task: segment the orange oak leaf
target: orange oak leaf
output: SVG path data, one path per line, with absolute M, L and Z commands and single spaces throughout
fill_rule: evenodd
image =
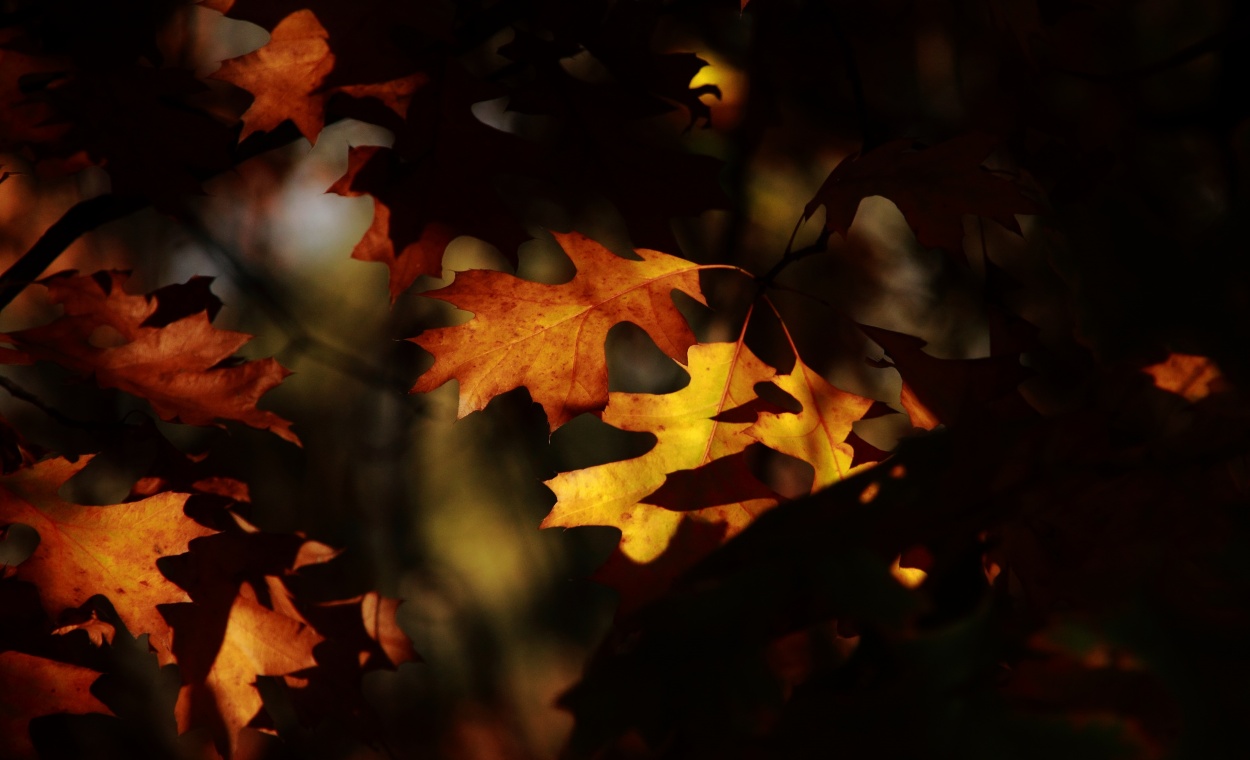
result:
M 202 727 L 209 729 L 219 750 L 228 758 L 238 749 L 239 733 L 262 709 L 262 698 L 255 685 L 259 676 L 281 676 L 317 666 L 312 649 L 325 639 L 305 622 L 265 607 L 250 584 L 244 583 L 229 604 L 224 631 L 219 622 L 218 599 L 206 604 L 178 604 L 164 608 L 163 613 L 175 630 L 174 650 L 183 673 L 183 683 L 174 709 L 180 732 Z
M 1022 194 L 1015 184 L 982 168 L 981 164 L 995 147 L 995 139 L 985 134 L 970 133 L 929 148 L 917 150 L 910 140 L 894 141 L 866 153 L 853 154 L 837 164 L 805 209 L 804 218 L 810 218 L 822 205 L 826 210 L 826 229 L 844 236 L 848 233 L 861 201 L 869 196 L 883 196 L 895 204 L 911 226 L 919 243 L 926 248 L 941 248 L 953 253 L 961 253 L 964 234 L 962 216 L 968 213 L 990 218 L 1018 234 L 1020 230 L 1015 214 L 1035 214 L 1041 210 L 1038 204 Z
M 682 513 L 643 502 L 662 485 L 669 473 L 701 467 L 720 458 L 736 454 L 756 441 L 745 432 L 752 422 L 723 422 L 712 419 L 722 412 L 742 405 L 757 397 L 753 386 L 773 379 L 774 371 L 740 342 L 699 344 L 690 348 L 690 384 L 671 394 L 612 393 L 602 421 L 621 429 L 655 434 L 657 444 L 643 456 L 560 474 L 546 483 L 558 500 L 541 527 L 600 525 L 617 527 L 622 533 L 620 549 L 633 562 L 648 562 L 661 555 L 686 518 L 727 525 L 726 539 L 741 530 L 761 512 L 777 504 L 777 498 L 762 497 Z
M 182 509 L 187 495 L 165 493 L 135 502 L 105 507 L 74 505 L 59 498 L 58 489 L 85 466 L 89 459 L 85 457 L 74 463 L 56 457 L 0 477 L 0 524 L 25 524 L 38 532 L 40 541 L 32 556 L 15 568 L 15 577 L 38 586 L 41 601 L 51 617 L 80 606 L 96 593 L 109 597 L 122 621 L 133 634 L 147 633 L 162 665 L 171 662 L 171 632 L 156 605 L 188 601 L 188 594 L 164 577 L 155 564 L 159 558 L 186 553 L 190 540 L 215 533 L 186 517 Z
M 387 668 L 392 669 L 406 662 L 421 661 L 409 638 L 396 623 L 396 613 L 403 600 L 383 597 L 374 590 L 353 598 L 302 605 L 281 578 L 267 575 L 264 579 L 273 610 L 310 625 L 322 636 L 352 650 L 359 667 L 367 669 Z M 298 570 L 301 562 L 308 564 L 323 561 L 319 556 L 310 561 L 302 546 L 291 571 Z M 330 547 L 310 541 L 304 545 L 320 547 L 314 551 L 323 553 Z
M 128 294 L 124 289 L 129 274 L 114 270 L 83 277 L 68 271 L 42 280 L 53 302 L 62 305 L 65 314 L 49 324 L 4 335 L 0 339 L 15 346 L 25 361 L 51 361 L 84 375 L 91 375 L 101 387 L 116 388 L 148 400 L 161 419 L 196 425 L 215 424 L 218 419 L 233 420 L 270 431 L 293 443 L 300 443 L 285 419 L 255 406 L 262 395 L 280 383 L 289 373 L 272 358 L 233 364 L 231 358 L 251 337 L 245 334 L 213 328 L 210 321 L 221 303 L 207 291 L 208 278 L 196 278 L 183 285 L 166 286 L 146 296 Z
M 321 91 L 322 83 L 333 68 L 334 60 L 327 42 L 328 35 L 312 11 L 305 9 L 292 14 L 279 23 L 264 46 L 243 56 L 225 61 L 210 77 L 232 83 L 252 93 L 255 99 L 243 116 L 244 127 L 240 139 L 244 139 L 256 131 L 270 131 L 289 118 L 310 142 L 315 142 L 324 124 L 325 102 L 329 95 Z
M 234 18 L 250 22 L 274 32 L 292 15 L 307 11 L 314 15 L 326 33 L 326 38 L 335 60 L 335 68 L 328 84 L 334 86 L 386 81 L 409 75 L 418 67 L 441 59 L 430 55 L 422 46 L 448 40 L 454 17 L 449 6 L 440 2 L 394 2 L 390 0 L 359 0 L 347 4 L 337 0 L 201 0 L 201 4 Z
M 1209 358 L 1202 356 L 1173 353 L 1163 362 L 1146 367 L 1142 371 L 1151 376 L 1156 387 L 1177 394 L 1192 402 L 1205 397 L 1217 389 L 1223 380 L 1220 370 Z
M 356 720 L 369 711 L 362 690 L 363 675 L 374 670 L 394 670 L 403 663 L 422 661 L 407 636 L 396 623 L 396 610 L 402 602 L 371 592 L 354 598 L 309 604 L 293 595 L 283 578 L 265 577 L 265 585 L 274 610 L 291 618 L 308 623 L 326 641 L 316 648 L 317 668 L 301 670 L 283 677 L 294 709 L 304 722 L 313 723 L 328 719 L 342 724 L 344 716 L 352 716 L 347 722 L 366 735 L 371 731 L 367 720 Z
M 899 403 L 909 418 L 913 427 L 928 430 L 933 430 L 942 422 L 917 396 L 914 390 L 905 381 L 901 387 Z
M 403 600 L 383 597 L 376 592 L 370 592 L 357 599 L 347 600 L 344 604 L 353 605 L 359 604 L 361 622 L 367 637 L 386 658 L 385 667 L 393 667 L 408 662 L 420 661 L 420 658 L 407 635 L 400 629 L 396 621 L 396 613 Z M 366 651 L 366 657 L 371 656 Z
M 33 718 L 55 713 L 94 713 L 113 714 L 90 691 L 90 687 L 101 674 L 95 670 L 16 651 L 0 652 L 0 757 L 21 760 L 38 757 L 29 735 L 29 723 Z
M 459 417 L 484 408 L 493 397 L 521 386 L 527 387 L 533 400 L 544 407 L 552 431 L 582 413 L 601 410 L 609 399 L 605 347 L 606 334 L 616 324 L 628 321 L 640 326 L 668 356 L 682 363 L 695 340 L 692 331 L 672 301 L 672 290 L 679 290 L 704 304 L 699 282 L 700 265 L 656 251 L 637 250 L 643 261 L 633 261 L 616 256 L 598 243 L 578 233 L 552 233 L 578 269 L 570 282 L 550 285 L 523 280 L 505 273 L 477 270 L 459 273 L 451 286 L 427 294 L 474 313 L 474 318 L 463 325 L 430 330 L 411 340 L 435 356 L 435 364 L 414 386 L 413 391 L 430 391 L 453 379 L 459 380 Z
M 335 67 L 335 57 L 328 42 L 329 34 L 311 10 L 302 9 L 284 18 L 272 31 L 269 42 L 258 50 L 224 62 L 212 78 L 229 82 L 252 93 L 255 101 L 243 115 L 244 128 L 240 140 L 257 131 L 270 131 L 289 119 L 310 142 L 315 142 L 324 125 L 326 102 L 338 91 L 353 97 L 374 97 L 401 117 L 406 113 L 413 92 L 428 80 L 424 74 L 418 73 L 389 82 L 327 88 L 326 81 Z
M 846 440 L 852 429 L 852 424 L 867 412 L 873 401 L 835 387 L 798 357 L 796 351 L 796 362 L 790 374 L 776 376 L 772 382 L 796 399 L 803 408 L 798 412 L 763 412 L 746 433 L 770 448 L 810 463 L 815 471 L 812 491 L 822 490 L 848 475 L 851 469 L 854 452 Z

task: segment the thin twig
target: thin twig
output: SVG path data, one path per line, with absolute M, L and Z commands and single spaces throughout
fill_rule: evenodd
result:
M 149 206 L 151 201 L 141 196 L 122 196 L 106 194 L 78 202 L 47 229 L 37 242 L 16 262 L 0 276 L 0 309 L 8 306 L 17 295 L 40 276 L 79 237 L 109 222 L 122 218 Z M 459 38 L 445 48 L 453 56 L 469 52 L 518 20 L 530 6 L 529 0 L 509 0 L 495 6 L 458 30 Z M 231 165 L 221 170 L 228 171 L 255 157 L 302 139 L 302 134 L 288 121 L 271 131 L 254 133 L 236 147 Z M 331 117 L 324 123 L 328 127 L 342 117 Z M 219 172 L 214 171 L 198 178 L 205 181 Z
M 34 245 L 0 276 L 0 309 L 7 307 L 18 294 L 37 279 L 77 239 L 105 224 L 128 216 L 151 205 L 151 201 L 140 196 L 118 196 L 110 193 L 79 201 L 49 227 Z M 290 144 L 302 136 L 289 122 L 268 133 L 255 133 L 236 148 L 233 163 L 226 171 L 268 151 Z M 208 174 L 200 179 L 209 179 Z
M 816 241 L 809 245 L 796 250 L 792 250 L 793 234 L 784 254 L 768 272 L 756 278 L 759 292 L 761 292 L 772 285 L 776 277 L 785 269 L 792 264 L 809 256 L 824 252 L 828 246 L 828 242 L 831 236 L 831 232 L 826 226 L 821 232 Z M 799 229 L 796 224 L 795 232 Z
M 1189 45 L 1161 60 L 1136 68 L 1118 72 L 1107 73 L 1085 72 L 1056 67 L 1055 71 L 1089 81 L 1104 83 L 1114 83 L 1147 78 L 1168 70 L 1181 67 L 1210 54 L 1217 53 L 1223 48 L 1239 41 L 1250 33 L 1250 27 L 1241 26 L 1222 30 Z
M 107 223 L 124 217 L 146 206 L 147 202 L 138 198 L 125 198 L 109 194 L 82 201 L 70 208 L 62 217 L 52 224 L 25 254 L 0 276 L 0 309 L 6 307 L 27 286 L 33 282 L 80 236 Z
M 864 87 L 854 51 L 838 17 L 834 14 L 831 18 L 831 26 L 841 54 L 848 79 L 851 87 L 854 105 L 860 129 L 862 146 L 861 151 L 866 152 L 880 144 L 880 136 L 871 118 L 866 99 Z
M 271 285 L 268 278 L 257 272 L 231 249 L 215 237 L 193 215 L 185 214 L 180 220 L 191 236 L 226 267 L 228 277 L 242 289 L 255 295 L 262 310 L 288 336 L 286 350 L 297 352 L 370 386 L 403 392 L 405 383 L 393 371 L 375 366 L 372 361 L 333 344 L 317 336 L 295 315 L 294 311 Z M 403 394 L 407 404 L 418 412 L 421 406 L 415 397 Z
M 0 376 L 0 385 L 13 397 L 31 404 L 58 422 L 66 426 L 85 429 L 98 429 L 116 427 L 123 423 L 115 422 L 102 422 L 76 419 L 65 414 L 45 402 L 32 392 L 26 389 L 8 377 Z

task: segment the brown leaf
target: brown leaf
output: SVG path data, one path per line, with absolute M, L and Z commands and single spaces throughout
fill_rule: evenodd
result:
M 363 146 L 350 149 L 347 171 L 328 191 L 350 197 L 369 195 L 374 199 L 374 220 L 351 255 L 358 260 L 384 263 L 390 271 L 389 291 L 393 301 L 421 275 L 442 276 L 441 262 L 446 245 L 459 235 L 470 234 L 496 246 L 509 262 L 517 262 L 517 248 L 529 238 L 519 218 L 489 183 L 497 174 L 532 175 L 542 168 L 532 143 L 484 124 L 472 113 L 473 104 L 499 97 L 501 92 L 470 76 L 460 65 L 447 66 L 438 86 L 416 90 L 408 109 L 423 116 L 394 126 L 403 127 L 393 148 Z
M 256 428 L 268 430 L 293 443 L 300 443 L 285 419 L 255 406 L 261 396 L 290 374 L 271 358 L 231 366 L 226 363 L 250 339 L 248 335 L 211 327 L 209 311 L 201 309 L 160 326 L 151 324 L 163 304 L 187 296 L 187 286 L 169 286 L 146 296 L 125 293 L 127 273 L 114 271 L 81 277 L 70 271 L 43 280 L 53 302 L 62 305 L 65 315 L 46 325 L 9 334 L 0 338 L 16 346 L 27 360 L 52 361 L 80 374 L 92 376 L 101 387 L 116 388 L 148 400 L 161 419 L 196 425 L 211 425 L 222 419 L 239 421 Z M 220 304 L 213 298 L 212 309 Z
M 877 327 L 860 325 L 860 329 L 871 339 L 883 348 L 904 380 L 902 402 L 916 427 L 930 429 L 940 422 L 949 425 L 977 417 L 1002 413 L 1012 414 L 1032 412 L 1018 392 L 1019 385 L 1033 373 L 1021 363 L 1017 345 L 991 346 L 992 356 L 972 359 L 943 359 L 924 352 L 925 341 L 917 337 Z
M 303 9 L 289 15 L 273 29 L 269 42 L 259 50 L 227 61 L 211 77 L 229 82 L 252 93 L 255 99 L 243 116 L 244 126 L 240 140 L 257 131 L 271 131 L 289 118 L 309 141 L 315 143 L 324 125 L 326 104 L 330 97 L 339 92 L 355 97 L 375 97 L 402 118 L 405 114 L 413 92 L 427 81 L 424 74 L 418 73 L 390 82 L 352 85 L 338 88 L 326 86 L 326 81 L 335 67 L 335 57 L 328 42 L 329 34 L 311 10 Z
M 1018 233 L 1020 229 L 1015 214 L 1035 214 L 1041 210 L 1038 204 L 1022 194 L 1015 184 L 984 169 L 981 164 L 994 148 L 997 142 L 985 134 L 970 133 L 926 149 L 917 150 L 908 139 L 892 142 L 865 153 L 849 156 L 837 165 L 805 208 L 805 218 L 810 218 L 821 206 L 826 209 L 826 228 L 846 237 L 862 199 L 872 196 L 883 196 L 895 204 L 907 220 L 921 245 L 928 248 L 942 248 L 954 254 L 962 254 L 964 232 L 963 215 L 970 214 L 987 217 Z

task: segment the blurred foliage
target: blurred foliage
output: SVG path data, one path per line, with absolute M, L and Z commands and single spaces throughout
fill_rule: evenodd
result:
M 863 201 L 848 234 L 781 273 L 776 301 L 806 361 L 840 387 L 893 404 L 900 394 L 899 373 L 864 361 L 886 357 L 906 375 L 904 351 L 870 341 L 856 322 L 922 338 L 929 359 L 1000 358 L 1001 322 L 1029 323 L 1028 381 L 999 391 L 1037 414 L 1005 421 L 983 396 L 969 424 L 918 436 L 902 415 L 882 415 L 855 425 L 861 439 L 894 455 L 907 474 L 893 482 L 875 470 L 769 514 L 639 617 L 614 621 L 614 595 L 588 579 L 616 543 L 612 529 L 536 530 L 554 498 L 540 483 L 555 473 L 639 454 L 648 443 L 583 418 L 548 438 L 542 412 L 519 390 L 455 424 L 455 388 L 406 394 L 430 358 L 403 338 L 468 317 L 421 295 L 464 268 L 510 268 L 512 253 L 463 235 L 449 245 L 443 280 L 423 275 L 391 305 L 385 268 L 348 258 L 373 214 L 372 199 L 324 193 L 347 169 L 347 146 L 392 144 L 392 132 L 346 118 L 328 125 L 313 146 L 300 138 L 215 176 L 177 219 L 149 207 L 78 239 L 55 268 L 132 269 L 137 290 L 211 274 L 225 306 L 217 324 L 259 336 L 243 350 L 248 358 L 274 356 L 295 372 L 263 404 L 295 423 L 302 450 L 245 427 L 194 429 L 156 423 L 184 452 L 205 452 L 251 486 L 257 524 L 344 546 L 352 582 L 406 599 L 399 620 L 426 662 L 370 676 L 369 693 L 391 757 L 532 758 L 581 753 L 615 757 L 1224 757 L 1237 742 L 1247 626 L 1246 526 L 1250 287 L 1244 210 L 1250 6 L 1218 0 L 887 0 L 865 3 L 788 0 L 674 0 L 657 6 L 656 51 L 694 51 L 709 63 L 693 83 L 718 85 L 705 126 L 678 109 L 644 121 L 677 152 L 720 159 L 728 207 L 677 220 L 634 218 L 602 192 L 501 183 L 501 193 L 524 212 L 518 274 L 550 283 L 570 273 L 543 229 L 578 229 L 620 250 L 667 231 L 671 253 L 768 272 L 827 174 L 846 156 L 902 138 L 933 144 L 972 131 L 1002 138 L 987 164 L 1047 202 L 1043 214 L 1021 218 L 1021 237 L 982 217 L 965 216 L 964 263 L 920 246 L 896 206 L 879 196 Z M 0 412 L 38 444 L 68 454 L 104 452 L 74 493 L 87 503 L 112 503 L 145 468 L 123 426 L 150 413 L 144 403 L 41 365 L 3 371 L 63 420 L 18 397 L 0 397 Z M 109 686 L 136 703 L 123 728 L 65 716 L 35 722 L 48 757 L 165 751 L 178 740 L 152 716 L 172 699 L 172 685 L 132 640 L 113 647 L 132 665 Z M 0 265 L 15 261 L 67 208 L 110 187 L 102 169 L 50 176 L 13 153 L 0 192 Z M 198 6 L 174 5 L 162 38 L 167 57 L 201 73 L 264 42 L 260 29 Z M 608 337 L 612 389 L 662 393 L 686 379 L 634 329 L 621 326 Z M 1229 380 L 1228 390 L 1191 405 L 1154 388 L 1138 370 L 1175 352 L 1211 357 Z M 710 272 L 703 283 L 712 309 L 687 308 L 701 341 L 732 339 L 753 293 Z M 574 5 L 524 2 L 517 18 L 459 56 L 471 71 L 508 66 L 498 49 Z M 314 730 L 276 720 L 293 757 L 366 757 L 367 749 L 328 728 Z M 44 323 L 55 313 L 33 287 L 0 314 L 3 331 Z M 793 361 L 775 321 L 755 319 L 746 340 L 780 370 Z M 907 590 L 890 575 L 889 562 L 920 544 L 932 554 L 925 583 Z M 543 131 L 543 116 L 480 108 L 477 117 L 510 132 Z M 460 2 L 464 17 L 512 3 Z M 803 245 L 818 236 L 821 216 L 797 228 Z M 881 487 L 866 509 L 860 498 L 870 481 Z

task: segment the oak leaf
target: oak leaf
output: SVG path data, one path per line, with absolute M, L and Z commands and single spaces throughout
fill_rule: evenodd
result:
M 38 757 L 29 735 L 29 721 L 34 718 L 55 713 L 113 713 L 90 692 L 90 687 L 101 673 L 85 667 L 16 651 L 0 652 L 0 756 L 14 760 Z
M 230 167 L 234 132 L 197 103 L 208 88 L 188 69 L 164 65 L 155 38 L 168 23 L 171 4 L 162 1 L 140 5 L 93 3 L 89 7 L 37 2 L 7 14 L 0 38 L 0 152 L 19 152 L 36 161 L 41 175 L 71 173 L 93 165 L 105 168 L 115 195 L 146 197 L 161 210 L 176 211 L 184 195 L 201 192 L 200 181 Z
M 618 620 L 627 618 L 651 602 L 663 596 L 684 573 L 726 542 L 727 524 L 688 519 L 682 520 L 667 546 L 660 555 L 646 562 L 634 561 L 617 547 L 594 573 L 591 579 L 614 590 L 618 596 L 616 615 Z
M 773 379 L 774 370 L 756 357 L 742 342 L 697 344 L 690 348 L 690 384 L 671 394 L 612 393 L 602 421 L 624 430 L 653 433 L 657 440 L 652 450 L 635 458 L 559 474 L 546 482 L 558 500 L 541 527 L 596 525 L 614 526 L 622 531 L 620 550 L 633 562 L 647 562 L 661 555 L 685 519 L 726 524 L 727 538 L 741 530 L 758 514 L 778 503 L 775 497 L 754 498 L 683 513 L 644 502 L 664 484 L 667 474 L 701 467 L 718 459 L 737 454 L 756 441 L 746 431 L 751 422 L 721 422 L 713 417 L 756 399 L 755 385 Z
M 428 392 L 452 379 L 459 380 L 459 417 L 484 408 L 493 397 L 524 385 L 535 402 L 543 406 L 552 430 L 583 413 L 601 410 L 609 400 L 605 347 L 606 336 L 613 325 L 629 321 L 642 328 L 668 356 L 682 363 L 696 338 L 672 300 L 671 292 L 677 289 L 704 304 L 699 282 L 700 265 L 656 251 L 636 250 L 642 261 L 633 261 L 614 255 L 597 242 L 577 233 L 552 233 L 578 269 L 571 281 L 555 286 L 523 280 L 505 273 L 477 270 L 459 273 L 451 286 L 425 294 L 474 313 L 474 318 L 463 325 L 430 330 L 410 340 L 436 356 L 434 366 L 417 381 L 413 391 Z
M 1220 387 L 1223 377 L 1217 365 L 1205 356 L 1171 353 L 1165 361 L 1145 367 L 1142 371 L 1151 376 L 1156 387 L 1177 394 L 1192 402 L 1203 398 Z
M 252 93 L 255 99 L 243 116 L 244 127 L 240 140 L 257 131 L 271 131 L 289 118 L 309 141 L 315 143 L 324 125 L 326 105 L 330 97 L 339 92 L 354 97 L 374 97 L 401 117 L 405 115 L 413 92 L 427 81 L 426 76 L 420 72 L 389 82 L 330 87 L 325 84 L 335 66 L 335 57 L 328 42 L 328 33 L 311 10 L 304 9 L 287 16 L 273 30 L 269 42 L 258 50 L 224 62 L 213 78 L 229 82 Z
M 516 264 L 518 247 L 529 238 L 517 214 L 489 184 L 500 174 L 529 176 L 542 175 L 544 166 L 533 143 L 484 123 L 473 114 L 474 105 L 501 97 L 505 91 L 474 77 L 459 64 L 444 65 L 438 86 L 416 90 L 408 109 L 413 117 L 403 122 L 382 124 L 397 131 L 394 147 L 361 146 L 350 148 L 346 172 L 328 191 L 352 198 L 369 194 L 374 200 L 373 222 L 351 254 L 357 260 L 384 263 L 390 271 L 389 289 L 393 301 L 421 275 L 442 276 L 442 257 L 447 244 L 461 234 L 471 234 L 495 246 L 511 262 Z
M 290 374 L 272 358 L 231 364 L 232 355 L 251 338 L 246 334 L 214 328 L 209 322 L 221 303 L 207 291 L 207 280 L 199 277 L 184 285 L 166 286 L 147 296 L 128 294 L 124 289 L 129 273 L 115 271 L 80 277 L 69 271 L 42 280 L 53 302 L 63 306 L 64 315 L 49 324 L 4 335 L 0 339 L 15 346 L 25 361 L 52 361 L 83 375 L 91 375 L 101 387 L 116 388 L 148 400 L 161 419 L 196 425 L 215 424 L 218 419 L 234 420 L 272 432 L 286 440 L 299 444 L 287 421 L 273 413 L 255 408 L 260 397 Z
M 789 374 L 776 376 L 772 382 L 796 399 L 803 408 L 798 412 L 762 412 L 754 425 L 747 429 L 747 434 L 774 450 L 810 463 L 815 471 L 812 491 L 823 490 L 851 472 L 854 450 L 846 441 L 854 422 L 862 417 L 873 404 L 872 400 L 838 389 L 796 356 L 795 365 Z
M 1033 373 L 1021 363 L 1021 352 L 1030 337 L 991 330 L 991 356 L 970 359 L 945 359 L 934 356 L 923 350 L 926 343 L 923 339 L 902 333 L 861 324 L 860 328 L 869 338 L 882 347 L 903 380 L 901 402 L 916 427 L 931 429 L 939 423 L 950 425 L 996 415 L 1032 414 L 1031 410 L 1017 389 Z
M 989 218 L 1017 233 L 1021 231 L 1014 215 L 1039 213 L 1039 205 L 1021 193 L 1014 183 L 984 169 L 981 165 L 997 142 L 986 134 L 970 133 L 918 151 L 909 140 L 897 140 L 864 153 L 856 153 L 842 160 L 832 171 L 805 209 L 804 218 L 809 218 L 822 206 L 826 211 L 825 228 L 846 237 L 861 201 L 869 196 L 883 196 L 894 203 L 912 228 L 919 243 L 926 248 L 941 248 L 956 255 L 962 252 L 964 232 L 963 215 L 974 214 Z
M 162 611 L 175 630 L 174 649 L 183 673 L 183 684 L 174 707 L 179 729 L 183 732 L 199 727 L 208 726 L 219 749 L 228 758 L 237 749 L 240 731 L 260 712 L 263 702 L 255 683 L 259 676 L 281 676 L 317 666 L 312 649 L 325 639 L 305 622 L 273 610 L 261 604 L 254 589 L 246 582 L 229 604 L 226 623 L 222 629 L 217 611 L 218 602 L 171 605 Z
M 449 4 L 438 2 L 394 2 L 390 0 L 359 0 L 350 4 L 338 0 L 203 0 L 203 4 L 229 17 L 254 23 L 274 33 L 295 13 L 312 13 L 323 28 L 335 65 L 326 82 L 329 88 L 389 81 L 404 78 L 432 61 L 423 60 L 424 48 L 438 48 L 449 40 L 453 16 Z
M 185 495 L 165 493 L 130 503 L 105 507 L 73 505 L 59 498 L 58 489 L 87 464 L 88 457 L 73 463 L 63 459 L 50 459 L 0 477 L 0 523 L 23 523 L 39 532 L 40 542 L 32 555 L 15 569 L 15 577 L 37 585 L 42 603 L 52 617 L 79 606 L 98 593 L 108 597 L 129 630 L 134 634 L 147 633 L 162 665 L 171 661 L 170 632 L 156 605 L 188 601 L 187 593 L 164 577 L 155 565 L 158 559 L 187 552 L 190 540 L 215 533 L 183 515 Z

